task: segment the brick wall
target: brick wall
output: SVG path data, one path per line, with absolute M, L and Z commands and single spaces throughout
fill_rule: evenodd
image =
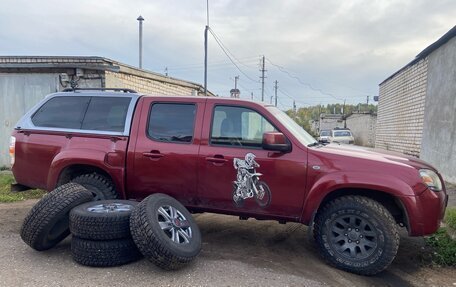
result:
M 346 123 L 347 127 L 351 130 L 355 140 L 355 144 L 368 147 L 374 147 L 375 143 L 376 118 L 375 113 L 373 114 L 355 113 L 346 118 Z
M 390 150 L 396 151 L 415 156 L 419 156 L 422 138 L 425 100 L 427 81 L 427 74 L 428 60 L 425 58 L 399 72 L 391 78 L 380 84 L 378 111 L 376 134 L 375 147 Z

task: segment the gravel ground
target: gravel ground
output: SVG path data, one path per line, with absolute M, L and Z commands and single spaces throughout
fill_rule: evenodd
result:
M 388 270 L 374 277 L 358 276 L 332 268 L 325 264 L 320 257 L 313 242 L 307 238 L 307 227 L 297 224 L 282 225 L 271 221 L 240 221 L 235 217 L 211 214 L 195 215 L 203 236 L 203 251 L 195 262 L 183 270 L 168 272 L 159 269 L 145 259 L 125 266 L 110 268 L 94 268 L 81 266 L 72 261 L 70 250 L 70 237 L 53 249 L 43 252 L 34 251 L 22 242 L 18 233 L 23 219 L 36 200 L 29 201 L 0 205 L 0 286 L 456 286 L 456 270 L 451 268 L 437 268 L 421 267 L 420 261 L 423 245 L 423 238 L 409 238 L 403 234 L 398 256 Z

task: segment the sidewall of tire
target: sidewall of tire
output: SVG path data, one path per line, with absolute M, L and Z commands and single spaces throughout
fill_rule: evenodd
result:
M 396 255 L 399 242 L 399 238 L 396 225 L 393 218 L 386 209 L 379 203 L 375 202 L 383 211 L 389 214 L 380 214 L 378 209 L 369 206 L 361 206 L 361 202 L 350 202 L 348 198 L 343 198 L 343 205 L 338 206 L 330 203 L 317 220 L 316 223 L 315 238 L 324 257 L 330 264 L 338 268 L 351 272 L 363 275 L 373 275 L 378 273 L 385 269 L 392 261 Z M 373 226 L 377 234 L 377 248 L 374 253 L 363 259 L 350 261 L 346 259 L 333 249 L 330 241 L 329 235 L 331 231 L 331 221 L 342 214 L 353 214 L 368 220 Z M 373 200 L 363 197 L 357 197 L 373 202 Z

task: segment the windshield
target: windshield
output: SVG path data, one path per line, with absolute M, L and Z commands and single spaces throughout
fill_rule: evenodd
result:
M 321 131 L 320 136 L 330 136 L 330 131 Z
M 350 137 L 351 135 L 350 131 L 334 131 L 334 137 Z
M 287 128 L 303 145 L 307 146 L 316 142 L 317 142 L 312 136 L 293 120 L 284 112 L 280 110 L 275 107 L 267 107 L 268 110 Z

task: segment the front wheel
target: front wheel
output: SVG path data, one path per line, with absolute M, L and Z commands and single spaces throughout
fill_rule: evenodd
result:
M 256 187 L 258 192 L 255 196 L 255 199 L 259 206 L 263 208 L 268 207 L 271 201 L 271 193 L 270 189 L 267 184 L 263 181 L 259 181 L 256 183 Z
M 317 214 L 314 227 L 314 236 L 321 253 L 326 260 L 332 265 L 340 269 L 350 272 L 363 275 L 374 275 L 386 269 L 396 256 L 399 244 L 399 236 L 396 222 L 388 210 L 378 202 L 369 198 L 360 196 L 345 196 L 336 199 L 326 204 Z

